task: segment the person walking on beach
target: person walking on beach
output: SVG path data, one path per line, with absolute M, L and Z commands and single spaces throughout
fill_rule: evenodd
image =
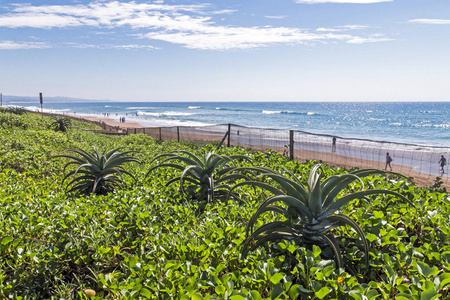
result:
M 385 169 L 386 171 L 389 165 L 390 171 L 392 171 L 391 161 L 392 162 L 393 160 L 389 154 L 389 152 L 387 152 L 386 155 L 386 164 Z
M 446 159 L 442 154 L 441 157 L 438 163 L 440 164 L 441 169 L 441 173 L 444 173 L 444 166 L 447 164 Z

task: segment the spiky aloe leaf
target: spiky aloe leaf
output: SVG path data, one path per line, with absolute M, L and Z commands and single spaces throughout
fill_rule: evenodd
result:
M 240 180 L 238 179 L 250 180 L 250 178 L 244 175 L 240 174 L 230 174 L 225 176 L 224 176 L 217 180 L 216 179 L 216 184 L 219 183 L 230 180 Z
M 338 222 L 343 225 L 348 225 L 356 231 L 361 240 L 363 244 L 363 249 L 365 256 L 364 258 L 366 267 L 370 266 L 369 265 L 369 244 L 365 236 L 364 232 L 358 224 L 352 219 L 346 215 L 342 214 L 338 214 L 330 216 L 326 219 L 332 222 Z
M 230 191 L 230 193 L 240 186 L 250 185 L 262 188 L 266 190 L 267 190 L 275 195 L 282 195 L 283 193 L 283 192 L 276 188 L 271 186 L 271 185 L 257 181 L 246 181 L 244 182 L 239 183 L 235 185 L 234 185 Z
M 395 196 L 405 201 L 414 207 L 415 207 L 413 203 L 408 199 L 402 195 L 396 192 L 387 190 L 382 190 L 378 189 L 376 190 L 370 190 L 358 192 L 344 196 L 331 203 L 328 207 L 324 207 L 322 215 L 321 214 L 320 219 L 323 219 L 331 215 L 337 211 L 341 209 L 341 207 L 349 203 L 350 201 L 368 196 L 368 195 L 381 194 L 386 194 Z
M 249 221 L 249 222 L 246 227 L 246 237 L 248 237 L 250 231 L 252 235 L 253 233 L 253 228 L 256 221 L 259 216 L 266 212 L 273 212 L 278 213 L 282 215 L 285 215 L 286 213 L 286 209 L 280 206 L 268 205 L 264 207 L 263 207 L 258 211 L 258 215 L 254 214 Z
M 242 254 L 244 257 L 247 256 L 248 252 L 252 251 L 265 244 L 268 242 L 279 242 L 285 240 L 292 240 L 299 237 L 294 232 L 288 233 L 272 232 L 274 233 L 266 234 L 268 235 L 259 236 L 255 243 L 249 248 L 251 242 L 256 241 L 253 239 L 248 239 L 244 242 L 243 247 Z M 286 229 L 288 230 L 288 226 Z
M 268 174 L 264 173 L 266 174 L 261 174 L 260 177 L 269 177 L 271 178 L 279 184 L 280 184 L 282 188 L 286 191 L 286 194 L 299 199 L 300 200 L 306 205 L 307 205 L 309 197 L 310 197 L 309 193 L 306 191 L 302 185 L 294 181 L 279 174 L 275 173 L 270 173 Z
M 89 153 L 81 149 L 67 149 L 69 151 L 79 155 L 80 156 L 64 155 L 59 155 L 55 157 L 61 157 L 68 158 L 72 160 L 65 165 L 64 170 L 65 171 L 67 167 L 73 165 L 78 167 L 74 170 L 69 172 L 63 179 L 63 183 L 69 178 L 73 176 L 77 176 L 67 184 L 67 188 L 70 187 L 69 191 L 77 191 L 80 193 L 104 193 L 121 186 L 121 180 L 117 175 L 121 176 L 124 174 L 130 176 L 135 180 L 134 176 L 129 172 L 124 169 L 122 165 L 129 162 L 140 162 L 139 160 L 128 155 L 128 154 L 136 151 L 127 151 L 122 153 L 118 153 L 119 148 L 114 149 L 102 155 L 94 146 L 93 153 Z
M 293 207 L 297 212 L 301 219 L 305 222 L 312 222 L 313 217 L 308 207 L 303 204 L 300 200 L 293 197 L 286 195 L 282 194 L 280 195 L 276 195 L 269 198 L 263 202 L 255 213 L 251 218 L 256 220 L 256 219 L 265 208 L 270 205 L 277 202 L 282 202 L 289 207 Z
M 184 169 L 185 168 L 181 166 L 176 164 L 169 163 L 165 163 L 153 167 L 147 172 L 146 177 L 148 177 L 151 172 L 159 168 L 164 167 L 170 167 L 183 171 Z
M 343 259 L 338 241 L 336 239 L 332 234 L 326 234 L 328 235 L 323 235 L 321 236 L 325 242 L 332 250 L 335 256 L 335 259 L 336 265 L 338 269 L 343 267 L 344 265 Z

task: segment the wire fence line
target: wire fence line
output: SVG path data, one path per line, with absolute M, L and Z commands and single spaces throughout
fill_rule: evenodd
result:
M 295 130 L 269 129 L 247 127 L 231 124 L 195 127 L 183 127 L 179 126 L 169 127 L 127 128 L 127 134 L 135 134 L 142 133 L 162 141 L 169 140 L 191 142 L 203 142 L 212 141 L 221 142 L 228 146 L 239 146 L 259 151 L 272 150 L 285 154 L 291 158 L 299 161 L 314 160 L 320 161 L 333 166 L 350 168 L 354 167 L 365 168 L 390 169 L 386 162 L 387 152 L 393 159 L 391 166 L 393 171 L 409 177 L 414 177 L 417 184 L 421 186 L 430 186 L 436 183 L 436 177 L 440 177 L 444 186 L 449 186 L 450 182 L 448 175 L 448 164 L 441 166 L 440 159 L 442 154 L 447 160 L 450 155 L 450 148 L 375 141 L 362 139 L 346 138 L 335 136 L 315 134 Z

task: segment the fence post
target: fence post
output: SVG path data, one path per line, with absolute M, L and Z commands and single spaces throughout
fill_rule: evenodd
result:
M 227 147 L 230 147 L 230 143 L 231 129 L 231 125 L 229 122 L 228 127 L 228 132 L 227 143 Z
M 159 140 L 162 141 L 162 130 L 160 126 L 159 129 Z
M 293 160 L 294 158 L 294 130 L 290 130 L 289 145 L 290 156 L 290 160 Z
M 177 142 L 180 142 L 180 135 L 179 130 L 179 126 L 177 126 Z
M 134 134 L 138 133 L 137 132 L 137 128 L 134 128 Z

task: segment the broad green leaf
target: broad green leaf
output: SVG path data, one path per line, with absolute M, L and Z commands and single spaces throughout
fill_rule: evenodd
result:
M 315 296 L 320 299 L 322 299 L 332 291 L 327 287 L 325 287 L 321 288 L 318 292 L 315 292 Z
M 430 268 L 427 264 L 420 261 L 417 261 L 417 266 L 419 273 L 425 277 L 429 277 L 431 273 L 431 269 Z
M 1 244 L 4 245 L 5 245 L 13 241 L 13 238 L 11 237 L 5 237 L 1 240 Z
M 193 294 L 191 299 L 194 300 L 203 300 L 203 298 L 199 293 L 195 293 L 194 296 Z
M 284 275 L 285 274 L 280 273 L 276 273 L 271 277 L 270 281 L 275 285 L 277 284 L 283 279 Z
M 252 298 L 252 300 L 261 300 L 263 299 L 258 291 L 254 290 L 253 289 L 250 293 L 250 294 Z
M 420 300 L 431 300 L 438 299 L 441 295 L 436 292 L 434 288 L 433 289 L 429 289 L 423 292 L 420 297 Z
M 215 287 L 215 291 L 218 295 L 222 295 L 224 294 L 226 290 L 225 286 L 221 285 Z
M 145 296 L 145 297 L 150 299 L 151 297 L 152 299 L 152 294 L 148 289 L 144 288 L 141 288 L 143 289 L 139 289 L 141 290 L 139 291 L 141 295 Z

